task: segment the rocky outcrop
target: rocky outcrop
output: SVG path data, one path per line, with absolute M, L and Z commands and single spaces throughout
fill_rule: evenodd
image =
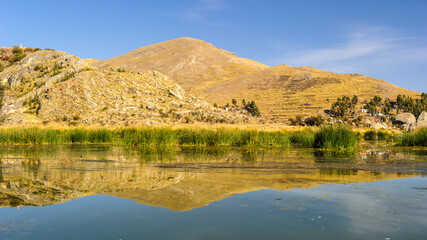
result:
M 410 125 L 411 124 L 416 123 L 416 120 L 414 115 L 410 113 L 401 113 L 396 116 L 396 121 L 401 123 L 402 124 L 406 124 Z
M 427 127 L 427 114 L 424 110 L 418 117 L 418 118 L 416 121 L 414 116 L 410 113 L 406 113 L 398 114 L 396 117 L 396 121 L 398 124 L 402 124 L 402 127 L 407 131 L 411 131 L 415 130 L 419 128 Z
M 408 130 L 414 129 L 414 128 L 416 124 L 416 119 L 414 115 L 410 113 L 401 113 L 396 115 L 395 121 L 397 124 L 401 124 L 405 131 L 410 131 Z
M 424 110 L 419 116 L 417 122 L 417 128 L 419 128 L 423 127 L 427 128 L 427 114 Z
M 1 84 L 8 87 L 4 94 L 3 102 L 0 112 L 5 123 L 11 125 L 31 123 L 53 123 L 63 125 L 154 125 L 175 122 L 181 123 L 196 122 L 212 122 L 239 123 L 248 121 L 252 118 L 247 115 L 228 112 L 221 109 L 215 108 L 202 99 L 198 98 L 187 93 L 175 82 L 159 72 L 153 71 L 142 73 L 119 72 L 99 69 L 90 65 L 91 61 L 87 61 L 65 53 L 51 50 L 45 50 L 29 54 L 22 60 L 0 73 Z

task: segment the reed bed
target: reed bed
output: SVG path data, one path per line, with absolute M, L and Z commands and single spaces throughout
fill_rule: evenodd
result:
M 147 127 L 141 128 L 133 127 L 112 129 L 114 128 L 86 128 L 82 127 L 58 129 L 33 127 L 27 128 L 0 128 L 0 144 L 29 144 L 33 145 L 42 144 L 61 144 L 78 143 L 82 144 L 99 143 L 103 143 L 147 147 L 203 146 L 222 146 L 245 147 L 286 147 L 297 146 L 302 147 L 335 148 L 341 149 L 346 148 L 354 148 L 356 144 L 355 133 L 348 128 L 342 127 L 325 126 L 317 130 L 310 129 L 306 129 L 299 131 L 288 132 L 284 131 L 261 131 L 254 129 L 220 128 L 218 129 L 199 129 L 183 128 L 179 129 Z
M 358 140 L 357 134 L 348 127 L 341 125 L 335 126 L 324 126 L 320 128 L 316 133 L 315 131 L 314 140 L 314 147 L 317 148 L 342 149 L 352 149 L 356 148 Z
M 426 147 L 427 145 L 427 128 L 421 128 L 413 132 L 408 132 L 402 135 L 401 141 L 401 145 L 406 146 L 422 146 Z

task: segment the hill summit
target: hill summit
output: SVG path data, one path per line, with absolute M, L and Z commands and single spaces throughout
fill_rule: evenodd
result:
M 197 92 L 204 89 L 208 86 L 214 86 L 220 82 L 250 73 L 256 72 L 269 67 L 252 60 L 237 57 L 235 54 L 218 48 L 207 42 L 201 40 L 185 37 L 139 48 L 123 55 L 95 63 L 96 66 L 103 68 L 111 69 L 123 68 L 127 71 L 140 72 L 151 70 L 159 71 L 173 79 L 177 79 L 180 85 L 185 89 Z

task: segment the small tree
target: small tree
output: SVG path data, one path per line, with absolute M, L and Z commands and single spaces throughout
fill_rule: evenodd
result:
M 358 101 L 358 98 L 355 94 L 352 99 L 353 108 L 354 107 L 357 105 Z
M 214 107 L 217 108 L 218 108 L 218 107 L 217 103 L 214 103 Z
M 244 98 L 242 101 L 242 106 L 245 107 L 246 106 L 246 102 Z
M 235 107 L 237 104 L 237 100 L 236 99 L 232 99 L 232 103 Z
M 253 116 L 259 117 L 260 116 L 260 112 L 257 106 L 256 105 L 255 101 L 251 101 L 251 102 L 246 104 L 245 109 Z

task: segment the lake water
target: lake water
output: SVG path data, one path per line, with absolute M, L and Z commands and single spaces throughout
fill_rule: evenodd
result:
M 311 149 L 281 149 L 187 148 L 152 151 L 141 149 L 112 146 L 82 145 L 48 146 L 19 146 L 0 147 L 0 239 L 269 239 L 427 239 L 427 149 L 387 148 L 366 143 L 360 150 L 353 152 L 318 151 Z

